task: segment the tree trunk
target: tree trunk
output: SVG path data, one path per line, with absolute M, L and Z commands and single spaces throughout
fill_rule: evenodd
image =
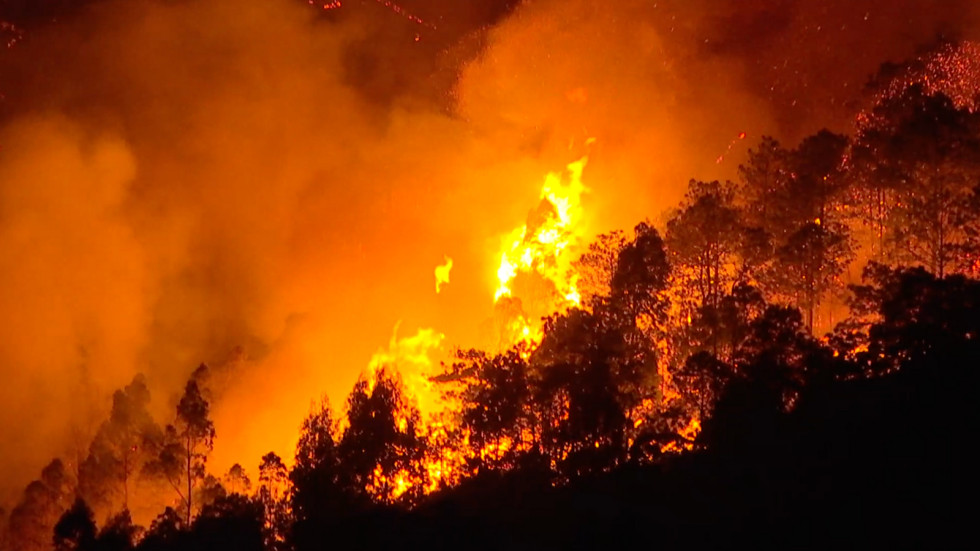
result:
M 186 469 L 187 491 L 187 523 L 190 524 L 192 511 L 192 494 L 191 496 L 192 486 L 191 470 L 192 456 L 191 439 L 189 431 L 188 432 L 186 447 L 187 454 Z

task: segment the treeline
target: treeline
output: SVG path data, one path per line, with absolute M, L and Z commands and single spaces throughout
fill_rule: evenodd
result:
M 114 394 L 111 415 L 99 428 L 84 457 L 71 467 L 56 459 L 26 489 L 20 503 L 7 516 L 3 544 L 9 549 L 318 549 L 326 547 L 596 547 L 640 537 L 667 544 L 716 544 L 762 537 L 772 543 L 828 543 L 851 530 L 864 535 L 855 542 L 904 544 L 917 540 L 887 539 L 889 533 L 947 544 L 961 518 L 951 505 L 969 455 L 963 442 L 977 428 L 970 395 L 980 354 L 980 284 L 974 278 L 980 257 L 980 114 L 915 84 L 882 96 L 851 138 L 822 131 L 789 149 L 766 137 L 750 153 L 737 183 L 694 182 L 660 230 L 648 223 L 599 237 L 576 264 L 584 305 L 546 318 L 539 346 L 522 344 L 500 353 L 464 349 L 434 380 L 454 405 L 443 418 L 423 419 L 392 368 L 359 379 L 339 414 L 323 400 L 304 421 L 291 469 L 275 453 L 263 456 L 254 486 L 238 464 L 220 478 L 206 469 L 216 434 L 210 417 L 207 367 L 191 374 L 169 424 L 160 427 L 148 413 L 149 392 L 142 376 Z M 132 523 L 133 507 L 170 500 L 171 504 L 145 529 Z M 863 265 L 864 283 L 849 271 Z

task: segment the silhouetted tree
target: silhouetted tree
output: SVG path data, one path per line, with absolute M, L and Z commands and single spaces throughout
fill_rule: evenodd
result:
M 538 427 L 530 401 L 532 392 L 527 359 L 529 352 L 527 345 L 519 345 L 503 353 L 491 355 L 479 350 L 458 351 L 456 360 L 434 381 L 450 386 L 447 393 L 451 399 L 459 402 L 459 425 L 469 436 L 470 447 L 475 451 L 470 467 L 475 473 L 487 468 L 509 468 L 516 465 L 517 455 L 537 444 Z
M 867 352 L 858 358 L 871 373 L 881 373 L 896 370 L 904 363 L 922 363 L 924 358 L 937 362 L 957 363 L 971 357 L 977 358 L 977 337 L 980 333 L 980 325 L 976 313 L 980 307 L 980 282 L 959 274 L 938 278 L 921 267 L 893 269 L 879 265 L 870 265 L 864 273 L 869 284 L 851 287 L 855 295 L 854 304 L 857 315 L 875 314 L 871 319 L 875 322 L 868 330 Z
M 541 439 L 544 447 L 562 475 L 569 478 L 610 468 L 627 459 L 630 432 L 634 426 L 634 414 L 644 400 L 655 393 L 657 380 L 656 355 L 650 340 L 643 338 L 632 317 L 626 316 L 609 306 L 604 306 L 591 313 L 576 308 L 546 321 L 543 341 L 531 357 L 534 397 L 541 421 Z
M 83 499 L 77 497 L 74 503 L 61 517 L 55 525 L 53 531 L 53 546 L 56 551 L 87 551 L 94 548 L 96 541 L 96 526 L 93 513 Z
M 245 495 L 249 495 L 251 488 L 251 482 L 244 469 L 239 463 L 234 463 L 224 478 L 224 484 L 230 494 L 239 493 Z
M 777 296 L 786 298 L 789 303 L 799 306 L 806 313 L 806 327 L 813 331 L 816 311 L 824 296 L 833 291 L 843 289 L 843 283 L 839 278 L 853 258 L 853 251 L 847 230 L 843 225 L 835 223 L 822 223 L 814 221 L 804 224 L 789 237 L 786 243 L 777 249 L 774 261 L 766 273 L 765 279 L 768 287 Z
M 217 499 L 214 503 L 204 506 L 192 525 L 187 536 L 187 544 L 182 549 L 206 551 L 225 549 L 239 551 L 264 551 L 263 526 L 263 510 L 261 502 L 238 494 L 233 494 Z
M 259 469 L 259 480 L 258 499 L 263 506 L 264 513 L 263 532 L 265 536 L 265 549 L 277 549 L 283 546 L 290 521 L 288 477 L 287 469 L 279 456 L 272 451 L 262 457 Z
M 365 504 L 372 498 L 384 502 L 410 502 L 420 497 L 425 481 L 425 472 L 421 462 L 425 455 L 426 444 L 420 430 L 420 413 L 406 398 L 400 379 L 386 368 L 381 368 L 370 378 L 360 378 L 348 398 L 348 425 L 341 438 L 338 447 L 341 485 L 352 498 Z
M 128 551 L 134 548 L 135 543 L 143 531 L 142 527 L 133 524 L 132 519 L 128 510 L 124 510 L 110 518 L 99 532 L 97 539 L 97 547 L 99 551 Z
M 780 195 L 792 171 L 789 165 L 789 152 L 780 145 L 778 141 L 769 136 L 763 136 L 757 149 L 750 149 L 746 163 L 738 168 L 741 185 L 739 192 L 740 199 L 744 204 L 745 223 L 747 227 L 760 228 L 769 228 L 773 218 L 783 206 L 779 204 Z
M 690 308 L 716 304 L 725 289 L 729 288 L 736 275 L 736 255 L 740 248 L 741 226 L 739 213 L 734 204 L 734 186 L 729 183 L 692 181 L 678 212 L 668 221 L 665 241 L 676 280 L 680 285 L 678 294 L 684 297 Z
M 136 548 L 140 551 L 168 551 L 186 548 L 187 539 L 187 533 L 184 529 L 186 524 L 177 511 L 171 507 L 167 507 L 157 518 L 152 521 L 146 535 Z
M 290 496 L 291 508 L 294 521 L 290 540 L 296 547 L 314 548 L 317 542 L 327 538 L 329 523 L 337 521 L 346 510 L 349 501 L 341 486 L 338 450 L 334 437 L 336 427 L 328 402 L 325 397 L 312 410 L 302 423 L 293 468 L 288 475 L 293 489 Z
M 639 223 L 634 230 L 634 239 L 625 244 L 619 254 L 615 271 L 610 283 L 610 297 L 617 309 L 623 311 L 639 323 L 641 328 L 661 326 L 665 320 L 667 303 L 662 295 L 666 288 L 670 272 L 663 241 L 657 231 L 646 223 Z
M 198 508 L 202 507 L 228 495 L 227 491 L 218 478 L 210 474 L 206 474 L 204 477 L 194 489 L 195 501 Z

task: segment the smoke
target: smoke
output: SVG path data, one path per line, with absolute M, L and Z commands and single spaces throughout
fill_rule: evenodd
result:
M 588 152 L 586 212 L 590 234 L 628 226 L 673 206 L 690 178 L 731 178 L 741 154 L 763 131 L 793 139 L 824 125 L 846 128 L 848 102 L 881 61 L 906 58 L 941 32 L 967 32 L 966 3 L 888 2 L 557 1 L 403 2 L 426 26 L 369 0 L 324 17 L 301 1 L 105 0 L 36 28 L 0 61 L 3 123 L 0 146 L 0 313 L 7 322 L 0 337 L 1 433 L 4 492 L 21 487 L 53 454 L 74 458 L 109 405 L 109 391 L 146 372 L 161 420 L 172 414 L 172 395 L 201 360 L 222 368 L 214 413 L 219 436 L 211 466 L 218 473 L 237 461 L 251 468 L 270 448 L 288 458 L 308 404 L 325 392 L 338 407 L 374 351 L 388 343 L 396 324 L 405 335 L 433 326 L 453 345 L 477 343 L 479 322 L 490 315 L 499 238 L 524 223 L 545 174 Z M 454 259 L 453 280 L 436 296 L 432 270 L 448 255 Z

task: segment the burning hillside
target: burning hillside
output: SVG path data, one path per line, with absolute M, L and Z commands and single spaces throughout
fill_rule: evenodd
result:
M 872 427 L 871 414 L 847 389 L 902 388 L 927 364 L 960 365 L 936 351 L 970 354 L 975 329 L 970 319 L 980 258 L 979 12 L 972 2 L 803 0 L 799 2 L 516 0 L 83 0 L 0 1 L 0 312 L 7 323 L 0 335 L 0 445 L 0 549 L 90 548 L 114 539 L 145 549 L 193 548 L 233 532 L 254 548 L 301 551 L 331 541 L 327 532 L 371 534 L 402 520 L 421 531 L 456 508 L 523 534 L 519 520 L 495 517 L 498 511 L 533 509 L 635 513 L 648 504 L 637 489 L 651 480 L 673 496 L 712 495 L 715 501 L 652 508 L 663 522 L 695 526 L 688 509 L 741 526 L 712 506 L 736 498 L 698 480 L 728 480 L 720 465 L 779 464 L 760 449 L 799 459 L 778 442 L 794 442 L 808 422 L 838 415 L 821 409 L 836 395 Z M 555 504 L 595 485 L 626 486 L 633 475 L 638 483 L 610 506 L 601 496 Z M 813 456 L 839 462 L 832 441 Z M 547 547 L 540 541 L 517 538 L 514 546 Z

